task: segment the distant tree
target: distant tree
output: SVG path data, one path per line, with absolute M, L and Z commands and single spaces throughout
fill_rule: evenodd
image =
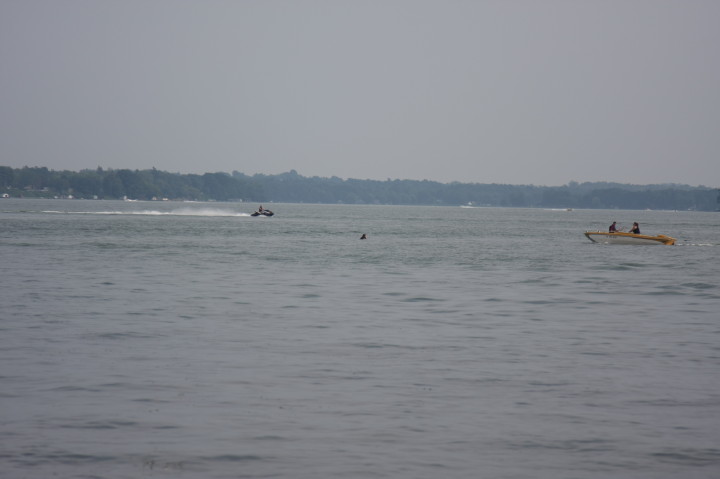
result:
M 100 196 L 103 188 L 101 176 L 94 171 L 87 170 L 75 175 L 71 174 L 64 175 L 67 179 L 70 186 L 74 192 L 74 194 L 85 197 Z
M 5 188 L 13 185 L 15 175 L 13 169 L 9 167 L 5 166 L 0 166 L 0 186 L 5 187 Z
M 106 174 L 102 181 L 102 196 L 114 198 L 121 198 L 126 195 L 125 188 L 121 179 L 116 172 L 112 171 L 106 173 Z
M 573 197 L 566 187 L 552 187 L 543 191 L 542 200 L 543 205 L 549 207 L 561 208 L 565 207 L 572 206 L 573 202 Z
M 15 171 L 14 187 L 39 190 L 48 185 L 50 178 L 50 171 L 45 167 L 35 167 L 31 168 L 27 166 Z

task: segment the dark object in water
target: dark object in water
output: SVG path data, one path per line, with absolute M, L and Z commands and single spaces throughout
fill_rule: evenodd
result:
M 265 209 L 260 212 L 256 211 L 250 215 L 254 217 L 257 216 L 265 216 L 270 217 L 274 215 L 274 214 L 272 211 Z

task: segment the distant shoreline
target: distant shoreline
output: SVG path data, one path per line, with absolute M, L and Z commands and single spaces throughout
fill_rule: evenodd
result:
M 103 169 L 75 171 L 57 171 L 42 167 L 14 168 L 0 165 L 0 190 L 3 197 L 62 199 L 119 199 L 153 201 L 208 201 L 306 203 L 322 204 L 431 205 L 439 206 L 512 207 L 574 209 L 684 210 L 715 211 L 720 208 L 720 188 L 674 184 L 654 185 L 633 185 L 603 182 L 585 183 L 572 182 L 559 187 L 470 183 L 442 183 L 425 180 L 369 180 L 305 177 L 293 170 L 277 175 L 246 175 L 236 171 L 232 173 L 179 174 L 155 170 Z

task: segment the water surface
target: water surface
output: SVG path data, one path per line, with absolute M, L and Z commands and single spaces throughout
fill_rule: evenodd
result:
M 276 217 L 249 217 L 257 205 L 224 203 L 127 202 L 0 199 L 0 358 L 2 441 L 0 468 L 3 477 L 101 477 L 460 478 L 710 478 L 720 476 L 720 320 L 719 213 L 271 204 Z M 606 227 L 614 220 L 626 225 L 638 220 L 645 234 L 663 233 L 678 238 L 677 246 L 613 246 L 590 243 L 582 232 Z

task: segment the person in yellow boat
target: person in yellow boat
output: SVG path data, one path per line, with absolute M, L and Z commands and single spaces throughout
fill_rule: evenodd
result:
M 614 233 L 617 232 L 616 222 L 614 220 L 613 223 L 610 225 L 609 230 L 610 233 Z
M 636 234 L 641 234 L 639 226 L 640 225 L 636 222 L 634 222 L 632 227 L 629 232 L 629 233 Z

